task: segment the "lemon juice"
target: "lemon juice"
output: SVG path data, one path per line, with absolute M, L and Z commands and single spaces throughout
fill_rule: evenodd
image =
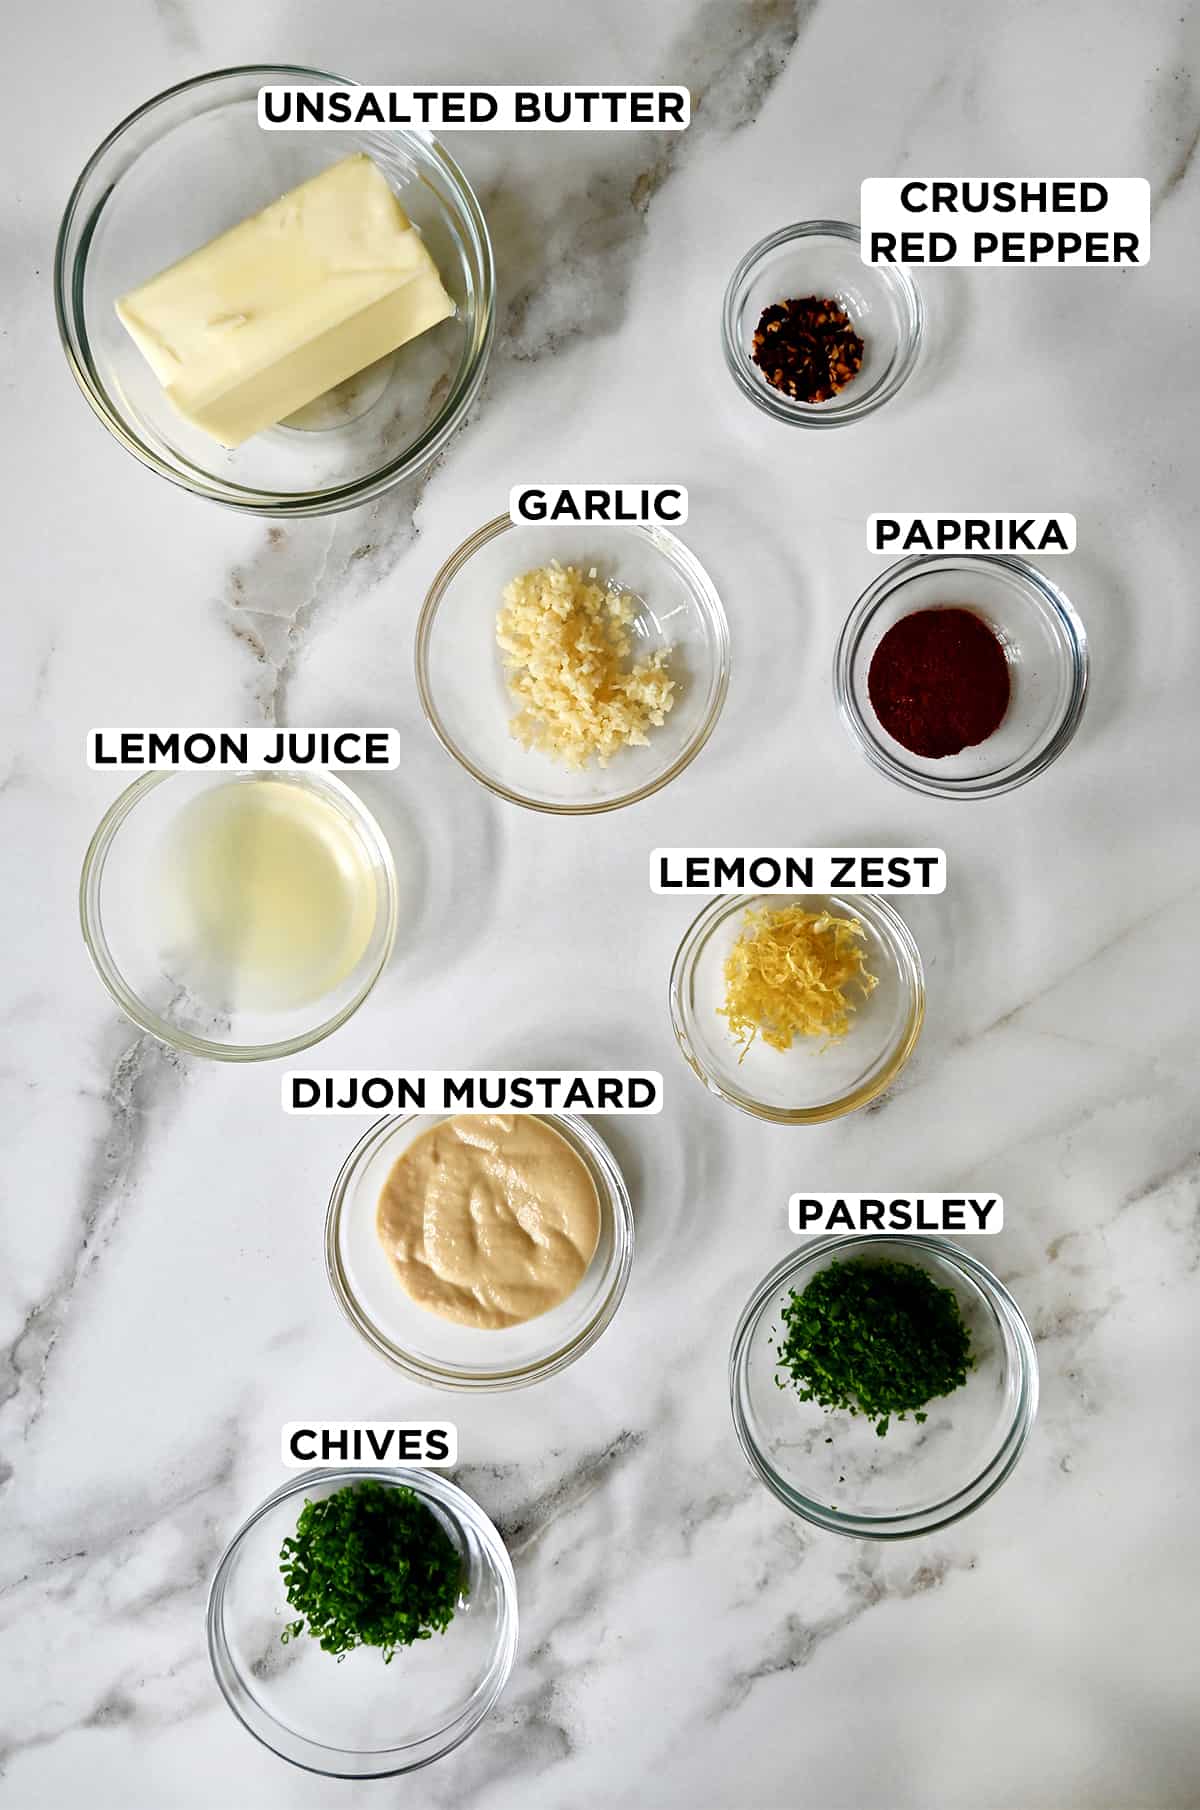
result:
M 163 877 L 175 964 L 189 982 L 219 996 L 228 1009 L 287 1010 L 307 1006 L 337 988 L 356 967 L 369 945 L 376 917 L 376 878 L 368 850 L 333 803 L 299 783 L 255 777 L 220 783 L 191 799 L 170 827 L 163 847 Z

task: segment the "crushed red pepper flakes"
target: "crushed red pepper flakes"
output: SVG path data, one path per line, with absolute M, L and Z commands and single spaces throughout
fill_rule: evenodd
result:
M 839 394 L 861 369 L 865 346 L 846 313 L 834 299 L 809 296 L 773 304 L 765 308 L 753 336 L 753 360 L 769 384 L 790 398 L 806 403 L 824 402 Z

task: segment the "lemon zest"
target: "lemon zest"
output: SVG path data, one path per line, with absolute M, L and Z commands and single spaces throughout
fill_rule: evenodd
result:
M 858 1004 L 847 996 L 847 988 L 857 988 L 865 1000 L 878 983 L 866 967 L 867 932 L 860 920 L 792 905 L 776 908 L 747 908 L 739 935 L 724 962 L 725 1004 L 717 1009 L 741 1044 L 739 1062 L 743 1061 L 758 1035 L 771 1047 L 786 1052 L 798 1036 L 825 1038 L 825 1047 L 845 1037 Z

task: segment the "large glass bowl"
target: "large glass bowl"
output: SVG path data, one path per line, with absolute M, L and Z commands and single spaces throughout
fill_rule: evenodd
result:
M 730 1390 L 736 1433 L 752 1469 L 790 1511 L 827 1530 L 862 1538 L 891 1539 L 930 1532 L 968 1514 L 993 1494 L 1013 1471 L 1032 1427 L 1038 1401 L 1038 1367 L 1032 1335 L 1009 1291 L 980 1262 L 945 1239 L 924 1236 L 855 1234 L 802 1240 L 798 1252 L 779 1263 L 756 1288 L 738 1322 L 730 1357 Z M 833 1261 L 893 1260 L 917 1265 L 956 1296 L 976 1360 L 965 1385 L 928 1405 L 926 1422 L 893 1419 L 883 1438 L 863 1416 L 802 1401 L 785 1373 L 780 1384 L 777 1350 L 783 1328 L 780 1313 L 792 1290 L 801 1294 L 813 1276 Z
M 232 68 L 194 78 L 149 100 L 118 125 L 89 160 L 69 198 L 59 234 L 55 263 L 55 298 L 60 334 L 72 372 L 92 409 L 118 441 L 149 469 L 196 494 L 245 511 L 280 517 L 325 514 L 363 503 L 429 464 L 460 423 L 480 386 L 493 336 L 493 258 L 484 217 L 468 182 L 440 144 L 425 131 L 263 131 L 257 124 L 257 93 L 264 83 L 347 84 L 333 76 L 298 66 Z M 272 427 L 230 452 L 181 419 L 114 312 L 117 298 L 335 162 L 362 150 L 382 168 L 429 248 L 456 307 L 454 315 L 305 410 L 295 424 Z
M 306 1471 L 274 1491 L 240 1528 L 220 1560 L 210 1588 L 207 1622 L 210 1659 L 225 1701 L 249 1732 L 279 1756 L 312 1772 L 343 1778 L 376 1778 L 416 1770 L 451 1752 L 475 1730 L 493 1707 L 511 1671 L 519 1635 L 516 1588 L 510 1559 L 492 1522 L 464 1491 L 431 1470 L 368 1468 Z M 397 1653 L 389 1665 L 374 1648 L 358 1648 L 338 1659 L 324 1652 L 307 1632 L 284 1645 L 279 1636 L 293 1616 L 279 1567 L 282 1542 L 294 1533 L 303 1504 L 365 1479 L 415 1492 L 462 1555 L 462 1587 L 459 1605 L 448 1629 Z
M 858 599 L 842 630 L 834 660 L 834 692 L 842 721 L 868 761 L 887 777 L 915 791 L 950 798 L 989 797 L 1013 790 L 1046 769 L 1068 745 L 1079 725 L 1086 700 L 1089 664 L 1085 628 L 1065 594 L 1036 567 L 1009 555 L 933 556 L 918 554 L 893 563 Z M 1008 662 L 1011 692 L 1007 713 L 992 736 L 954 756 L 932 759 L 913 754 L 890 736 L 876 716 L 867 689 L 871 660 L 882 637 L 897 621 L 918 610 L 951 606 L 969 609 L 986 621 L 1000 640 Z
M 535 1318 L 508 1328 L 482 1330 L 454 1323 L 413 1302 L 400 1284 L 376 1234 L 377 1203 L 391 1169 L 408 1145 L 450 1113 L 406 1114 L 382 1119 L 372 1126 L 351 1152 L 335 1183 L 326 1220 L 326 1269 L 336 1300 L 351 1324 L 375 1351 L 414 1379 L 436 1387 L 491 1391 L 520 1388 L 558 1373 L 590 1348 L 612 1321 L 624 1293 L 633 1261 L 634 1221 L 628 1190 L 610 1151 L 587 1120 L 575 1114 L 548 1112 L 538 1115 L 568 1143 L 592 1176 L 600 1206 L 600 1234 L 591 1263 L 575 1289 L 557 1306 Z
M 925 317 L 921 294 L 904 266 L 867 265 L 861 260 L 859 227 L 843 222 L 817 219 L 786 226 L 754 245 L 741 260 L 728 283 L 723 307 L 722 342 L 727 367 L 741 393 L 772 418 L 797 427 L 822 429 L 843 426 L 871 414 L 897 393 L 916 365 L 923 341 Z M 771 386 L 753 359 L 753 337 L 765 307 L 811 295 L 836 300 L 864 342 L 863 363 L 858 373 L 838 395 L 822 403 L 802 403 Z
M 674 535 L 655 525 L 514 525 L 506 515 L 484 524 L 451 556 L 432 583 L 416 632 L 416 676 L 423 709 L 442 745 L 481 783 L 510 802 L 564 816 L 607 811 L 638 801 L 666 785 L 690 764 L 712 733 L 725 698 L 730 667 L 728 629 L 720 598 L 701 564 Z M 648 746 L 622 748 L 606 766 L 569 772 L 541 751 L 524 749 L 508 732 L 515 710 L 496 643 L 496 616 L 509 580 L 552 561 L 596 569 L 600 578 L 632 593 L 642 605 L 631 629 L 638 658 L 665 646 L 673 650 L 669 670 L 678 682 L 674 703 L 662 726 L 648 730 Z
M 670 977 L 670 1009 L 677 1042 L 690 1067 L 712 1094 L 753 1115 L 782 1124 L 816 1124 L 864 1107 L 894 1081 L 915 1046 L 923 1023 L 925 994 L 921 958 L 912 935 L 896 911 L 883 900 L 867 895 L 762 894 L 721 896 L 708 904 L 693 921 L 679 946 Z M 724 963 L 742 929 L 745 910 L 787 906 L 857 918 L 866 929 L 865 959 L 878 984 L 865 999 L 857 999 L 849 1030 L 841 1041 L 827 1046 L 820 1038 L 797 1038 L 789 1050 L 781 1052 L 756 1037 L 744 1058 L 726 1020 L 718 1014 L 725 998 Z
M 117 797 L 98 827 L 85 856 L 79 887 L 82 934 L 97 973 L 118 1005 L 142 1029 L 187 1053 L 233 1061 L 270 1059 L 296 1054 L 333 1032 L 361 1006 L 389 961 L 397 927 L 398 887 L 391 851 L 381 828 L 354 791 L 331 773 L 302 769 L 240 774 L 195 769 L 144 774 Z M 339 836 L 356 855 L 354 866 L 365 892 L 363 908 L 370 920 L 369 934 L 354 966 L 317 998 L 304 1004 L 270 1004 L 245 995 L 238 972 L 224 963 L 216 968 L 181 937 L 165 881 L 180 813 L 215 787 L 267 778 L 305 792 L 330 812 Z

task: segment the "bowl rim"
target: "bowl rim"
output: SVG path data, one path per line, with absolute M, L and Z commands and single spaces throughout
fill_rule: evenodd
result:
M 384 972 L 392 955 L 397 931 L 399 889 L 390 843 L 372 812 L 353 789 L 327 770 L 284 767 L 276 769 L 239 769 L 223 776 L 250 779 L 295 776 L 319 792 L 325 786 L 343 803 L 367 839 L 383 873 L 385 935 L 377 959 L 349 1002 L 310 1031 L 265 1045 L 229 1045 L 189 1033 L 169 1024 L 142 1001 L 126 980 L 111 953 L 104 931 L 99 896 L 105 865 L 120 828 L 144 797 L 158 786 L 176 777 L 218 777 L 217 769 L 170 769 L 145 772 L 122 790 L 106 810 L 88 844 L 81 869 L 78 892 L 80 926 L 85 946 L 97 975 L 121 1011 L 143 1031 L 183 1053 L 231 1062 L 271 1060 L 294 1055 L 329 1037 L 360 1008 Z
M 778 1124 L 811 1125 L 829 1122 L 866 1106 L 892 1085 L 911 1055 L 919 1039 L 924 1019 L 926 995 L 923 963 L 916 940 L 905 921 L 887 899 L 877 894 L 850 895 L 834 891 L 825 893 L 749 893 L 721 894 L 704 905 L 683 934 L 672 962 L 668 991 L 671 1020 L 676 1042 L 689 1067 L 711 1094 L 749 1115 Z M 685 1002 L 688 983 L 697 959 L 719 922 L 754 903 L 822 898 L 846 911 L 878 913 L 892 941 L 908 996 L 908 1010 L 904 1028 L 883 1068 L 870 1081 L 821 1106 L 797 1109 L 773 1107 L 724 1084 L 708 1069 L 693 1046 Z
M 416 1358 L 386 1336 L 361 1307 L 345 1273 L 338 1244 L 342 1213 L 360 1171 L 382 1145 L 418 1120 L 442 1121 L 457 1115 L 427 1110 L 382 1115 L 358 1138 L 341 1165 L 330 1196 L 325 1223 L 325 1264 L 327 1280 L 342 1314 L 375 1352 L 403 1373 L 432 1388 L 478 1393 L 495 1393 L 529 1387 L 561 1372 L 597 1342 L 620 1307 L 631 1272 L 635 1247 L 635 1223 L 629 1191 L 616 1157 L 583 1114 L 547 1111 L 530 1115 L 548 1122 L 569 1142 L 578 1137 L 602 1181 L 613 1219 L 614 1256 L 612 1281 L 585 1326 L 554 1353 L 502 1372 L 443 1368 Z
M 186 492 L 246 514 L 275 519 L 293 519 L 336 513 L 373 500 L 427 465 L 437 456 L 463 421 L 482 384 L 495 334 L 495 260 L 486 221 L 474 190 L 459 166 L 433 134 L 420 127 L 399 128 L 393 136 L 412 140 L 441 165 L 476 237 L 480 268 L 479 315 L 483 323 L 476 350 L 436 416 L 406 451 L 365 477 L 313 491 L 277 492 L 224 483 L 189 465 L 186 472 L 166 462 L 130 428 L 93 377 L 81 347 L 87 340 L 76 298 L 76 266 L 90 244 L 90 230 L 68 263 L 68 243 L 86 186 L 127 131 L 159 107 L 185 93 L 231 78 L 298 77 L 355 89 L 363 84 L 305 65 L 274 63 L 232 65 L 201 73 L 159 91 L 122 118 L 88 157 L 69 194 L 56 237 L 52 282 L 58 336 L 74 380 L 95 415 L 115 438 L 141 465 Z
M 519 1608 L 516 1582 L 511 1557 L 491 1518 L 465 1490 L 439 1472 L 405 1466 L 314 1467 L 290 1477 L 273 1491 L 247 1516 L 226 1544 L 210 1580 L 206 1611 L 206 1633 L 210 1664 L 221 1695 L 239 1722 L 261 1745 L 302 1770 L 324 1776 L 346 1778 L 381 1778 L 421 1770 L 460 1746 L 489 1715 L 510 1677 L 519 1638 Z M 405 1748 L 385 1750 L 390 1763 L 378 1769 L 349 1771 L 315 1762 L 315 1753 L 337 1753 L 334 1749 L 287 1730 L 311 1757 L 301 1758 L 274 1745 L 245 1715 L 230 1689 L 230 1677 L 250 1696 L 224 1636 L 220 1611 L 229 1574 L 243 1540 L 275 1507 L 318 1483 L 336 1480 L 340 1485 L 369 1480 L 407 1488 L 470 1527 L 491 1560 L 499 1583 L 501 1612 L 489 1670 L 491 1678 L 483 1698 L 455 1730 L 454 1738 L 431 1754 L 397 1765 L 390 1760 Z M 263 1718 L 282 1728 L 266 1710 Z
M 1023 1452 L 1036 1417 L 1039 1394 L 1039 1369 L 1034 1338 L 1022 1311 L 1004 1284 L 980 1261 L 947 1238 L 925 1234 L 860 1232 L 801 1239 L 801 1248 L 777 1262 L 753 1290 L 737 1322 L 731 1345 L 728 1372 L 731 1409 L 737 1440 L 750 1467 L 778 1501 L 797 1516 L 827 1531 L 858 1538 L 893 1540 L 929 1534 L 955 1523 L 985 1503 L 1010 1476 Z M 996 1451 L 974 1478 L 929 1510 L 879 1516 L 846 1513 L 817 1502 L 786 1482 L 760 1450 L 751 1433 L 741 1395 L 751 1336 L 762 1312 L 782 1286 L 833 1251 L 848 1251 L 864 1243 L 879 1244 L 898 1251 L 925 1250 L 960 1268 L 979 1289 L 1012 1335 L 1020 1377 L 1013 1416 Z
M 780 246 L 804 238 L 835 237 L 861 246 L 861 229 L 854 223 L 832 219 L 815 219 L 789 223 L 757 241 L 740 259 L 728 281 L 722 305 L 721 340 L 726 367 L 742 394 L 768 415 L 791 426 L 818 429 L 837 428 L 867 416 L 891 399 L 911 376 L 924 346 L 927 317 L 921 292 L 906 265 L 864 265 L 898 301 L 904 325 L 894 367 L 871 387 L 853 396 L 853 386 L 846 386 L 844 403 L 839 397 L 822 404 L 805 404 L 784 396 L 751 376 L 737 330 L 738 294 L 757 265 Z
M 446 559 L 432 581 L 418 620 L 413 650 L 418 695 L 425 718 L 444 749 L 487 790 L 510 803 L 556 817 L 597 815 L 635 804 L 661 790 L 687 768 L 707 743 L 720 717 L 728 689 L 731 667 L 729 626 L 720 595 L 704 567 L 683 541 L 660 525 L 628 522 L 587 524 L 601 531 L 614 527 L 644 536 L 661 554 L 664 546 L 685 576 L 701 610 L 715 648 L 714 672 L 706 711 L 699 727 L 670 766 L 659 776 L 630 791 L 610 799 L 577 803 L 560 803 L 536 798 L 512 789 L 478 766 L 457 744 L 439 715 L 428 674 L 429 652 L 439 608 L 453 580 L 477 551 L 501 534 L 517 526 L 506 513 L 492 518 L 471 534 Z
M 833 663 L 833 688 L 839 717 L 870 764 L 897 783 L 922 794 L 955 799 L 993 797 L 1015 790 L 1048 768 L 1071 742 L 1082 718 L 1088 695 L 1090 660 L 1085 626 L 1065 592 L 1032 563 L 1012 554 L 935 554 L 915 553 L 892 563 L 862 592 L 848 614 L 836 644 Z M 877 612 L 901 585 L 920 570 L 964 572 L 980 567 L 998 569 L 1017 581 L 1056 630 L 1055 645 L 1067 642 L 1071 686 L 1057 725 L 1041 752 L 992 774 L 956 779 L 921 773 L 893 755 L 884 745 L 854 698 L 853 671 L 858 648 Z

